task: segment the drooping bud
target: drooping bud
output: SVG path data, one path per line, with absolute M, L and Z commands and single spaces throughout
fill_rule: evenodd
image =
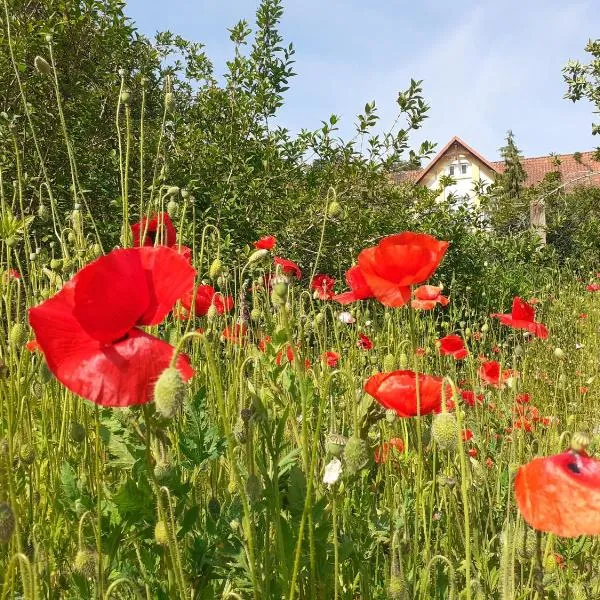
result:
M 0 543 L 8 543 L 15 529 L 15 518 L 14 513 L 10 505 L 4 502 L 0 502 Z
M 164 520 L 159 520 L 155 526 L 154 532 L 154 536 L 156 543 L 163 546 L 167 546 L 169 543 L 169 538 L 168 529 L 166 524 Z
M 169 217 L 174 218 L 177 216 L 178 212 L 178 205 L 176 201 L 172 199 L 168 202 L 167 207 L 167 212 L 169 216 Z
M 431 435 L 441 450 L 455 450 L 457 443 L 457 437 L 458 427 L 456 417 L 451 413 L 441 413 L 433 417 L 431 429 Z
M 122 104 L 128 105 L 130 101 L 131 94 L 130 94 L 129 90 L 125 89 L 121 92 L 120 96 L 120 100 Z
M 20 451 L 20 460 L 24 465 L 29 466 L 34 463 L 35 457 L 35 452 L 34 447 L 29 444 L 24 444 Z
M 554 350 L 554 356 L 559 359 L 563 359 L 565 355 L 564 351 L 561 348 L 557 347 Z
M 253 322 L 257 322 L 261 320 L 262 314 L 261 310 L 258 308 L 253 308 L 250 314 L 250 318 Z
M 52 71 L 52 68 L 48 62 L 42 57 L 38 55 L 34 59 L 34 66 L 38 72 L 44 75 L 51 75 Z
M 267 249 L 258 249 L 253 252 L 250 256 L 248 260 L 248 264 L 252 264 L 258 262 L 267 256 L 269 252 Z
M 331 433 L 327 435 L 325 445 L 326 452 L 331 455 L 339 458 L 343 455 L 345 447 L 348 441 L 347 438 L 342 435 L 335 433 Z
M 572 450 L 579 453 L 581 452 L 585 452 L 591 443 L 591 436 L 586 432 L 575 432 L 572 436 L 570 446 Z
M 340 205 L 337 201 L 332 201 L 328 206 L 328 216 L 331 218 L 335 218 L 341 215 L 342 211 L 342 209 Z
M 392 353 L 388 353 L 384 358 L 383 363 L 383 371 L 386 372 L 390 372 L 395 370 L 396 363 L 396 359 Z
M 40 219 L 45 220 L 47 219 L 49 215 L 49 211 L 47 207 L 44 203 L 40 203 L 38 207 L 37 214 Z
M 385 414 L 385 418 L 388 423 L 393 424 L 397 419 L 397 414 L 395 410 L 393 409 L 386 409 Z
M 84 427 L 81 423 L 77 422 L 72 422 L 70 428 L 70 434 L 71 438 L 74 442 L 78 444 L 82 444 L 85 440 L 86 436 L 86 432 Z
M 248 432 L 248 425 L 243 419 L 239 418 L 236 422 L 233 430 L 233 434 L 236 440 L 240 444 L 245 444 L 247 440 Z
M 177 368 L 173 367 L 167 367 L 161 374 L 156 382 L 154 389 L 154 397 L 155 407 L 158 413 L 162 416 L 169 419 L 174 417 L 177 412 L 181 409 L 184 403 L 186 391 L 186 386 Z
M 73 569 L 82 576 L 87 579 L 92 579 L 97 576 L 98 560 L 98 555 L 94 550 L 88 549 L 80 549 L 77 553 L 74 560 Z
M 370 457 L 369 449 L 366 441 L 354 435 L 348 441 L 345 447 L 344 452 L 345 472 L 351 477 L 357 473 L 368 464 Z
M 155 466 L 153 471 L 156 479 L 159 485 L 164 485 L 169 482 L 173 474 L 173 470 L 172 465 L 169 461 L 163 459 L 158 461 Z
M 53 270 L 60 270 L 62 266 L 62 260 L 57 258 L 53 258 L 50 262 L 50 268 Z
M 21 323 L 17 323 L 12 326 L 9 335 L 9 340 L 11 344 L 14 348 L 20 348 L 24 346 L 27 342 L 28 338 L 28 330 L 27 326 Z
M 218 315 L 218 311 L 215 305 L 213 304 L 208 308 L 207 313 L 207 319 L 210 321 L 214 320 L 214 318 Z
M 214 280 L 218 278 L 222 274 L 223 270 L 223 264 L 220 258 L 214 259 L 209 268 L 209 275 L 210 279 Z

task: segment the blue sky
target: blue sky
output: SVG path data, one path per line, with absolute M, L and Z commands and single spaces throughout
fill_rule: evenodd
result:
M 586 151 L 598 145 L 600 140 L 591 135 L 592 106 L 585 102 L 573 103 L 562 98 L 566 89 L 560 71 L 569 58 L 587 59 L 583 49 L 588 39 L 600 36 L 600 14 L 596 0 L 514 0 L 444 3 L 438 0 L 286 0 L 281 30 L 286 42 L 294 42 L 297 76 L 293 78 L 278 122 L 295 132 L 302 128 L 315 128 L 332 113 L 342 116 L 341 132 L 346 138 L 353 135 L 356 116 L 368 101 L 375 100 L 380 111 L 382 132 L 391 126 L 396 116 L 396 92 L 407 87 L 411 77 L 424 80 L 424 98 L 432 106 L 423 128 L 410 139 L 414 147 L 426 138 L 442 146 L 455 134 L 491 160 L 496 158 L 507 129 L 512 129 L 525 156 Z M 218 74 L 222 74 L 233 49 L 226 30 L 243 17 L 252 24 L 257 2 L 250 0 L 128 0 L 127 12 L 142 33 L 149 34 L 166 29 L 204 44 Z

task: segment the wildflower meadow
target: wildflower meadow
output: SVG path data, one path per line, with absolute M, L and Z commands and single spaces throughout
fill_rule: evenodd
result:
M 335 119 L 297 137 L 268 124 L 290 77 L 292 49 L 281 42 L 276 27 L 283 8 L 278 0 L 260 2 L 252 45 L 246 53 L 247 23 L 229 30 L 235 50 L 225 83 L 214 79 L 205 51 L 169 33 L 152 42 L 136 37 L 113 2 L 65 3 L 63 13 L 36 15 L 3 0 L 0 73 L 11 86 L 1 118 L 0 220 L 0 599 L 428 600 L 600 599 L 600 267 L 598 214 L 567 209 L 570 227 L 549 220 L 546 246 L 526 227 L 499 225 L 514 197 L 490 190 L 477 208 L 390 178 L 402 155 L 409 162 L 432 153 L 428 142 L 411 152 L 408 139 L 427 113 L 420 82 L 413 80 L 397 101 L 402 130 L 372 139 L 369 154 L 353 142 L 335 140 Z M 75 33 L 102 39 L 115 53 L 98 51 L 97 64 L 76 65 L 80 79 L 67 69 L 65 49 Z M 368 104 L 357 134 L 370 137 L 376 110 Z M 561 195 L 564 204 L 594 190 Z

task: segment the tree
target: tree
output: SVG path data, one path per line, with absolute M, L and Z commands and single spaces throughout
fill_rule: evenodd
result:
M 520 160 L 521 154 L 515 143 L 513 131 L 509 130 L 506 137 L 506 145 L 500 148 L 500 153 L 505 165 L 504 170 L 500 178 L 500 185 L 503 191 L 510 198 L 518 198 L 520 195 L 527 176 Z

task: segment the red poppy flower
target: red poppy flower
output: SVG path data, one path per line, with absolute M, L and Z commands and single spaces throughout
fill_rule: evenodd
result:
M 355 265 L 348 270 L 345 275 L 345 279 L 350 291 L 339 294 L 334 296 L 333 299 L 341 304 L 348 304 L 360 300 L 371 298 L 373 295 L 363 275 L 359 266 Z
M 600 535 L 600 461 L 572 451 L 567 451 L 557 455 L 535 459 L 520 468 L 515 479 L 515 495 L 518 508 L 526 522 L 532 527 L 538 530 L 552 533 L 561 537 L 575 537 L 581 535 Z
M 264 353 L 266 351 L 268 344 L 270 344 L 272 339 L 271 336 L 265 335 L 259 340 L 258 345 L 259 350 Z
M 264 237 L 253 243 L 254 247 L 257 249 L 262 249 L 271 250 L 275 246 L 277 241 L 274 236 L 269 235 Z
M 526 393 L 520 393 L 515 397 L 515 401 L 519 404 L 528 404 L 530 401 L 530 394 Z
M 137 223 L 131 226 L 134 247 L 143 246 L 153 246 L 157 244 L 172 247 L 176 244 L 176 230 L 169 216 L 165 211 L 154 215 L 149 221 L 145 216 Z M 143 241 L 140 237 L 144 235 Z
M 415 416 L 419 413 L 423 415 L 440 412 L 442 399 L 442 378 L 418 373 L 418 381 L 420 405 L 420 411 L 417 405 L 417 375 L 414 371 L 406 370 L 400 370 L 387 373 L 378 373 L 369 378 L 365 385 L 365 391 L 376 399 L 380 404 L 386 408 L 395 410 L 399 417 L 410 417 Z M 445 399 L 451 399 L 451 388 L 448 384 L 445 388 Z
M 461 360 L 468 356 L 468 350 L 464 347 L 464 342 L 461 336 L 454 334 L 443 337 L 439 341 L 439 350 L 442 355 L 447 355 L 451 356 L 457 360 Z
M 365 350 L 369 350 L 373 349 L 374 345 L 371 339 L 366 335 L 362 333 L 359 333 L 359 338 L 357 342 L 357 345 L 360 349 Z
M 191 311 L 193 306 L 194 313 L 198 316 L 206 316 L 211 305 L 214 305 L 219 314 L 223 314 L 232 310 L 234 303 L 233 299 L 230 295 L 225 297 L 218 293 L 211 285 L 200 285 L 196 287 L 195 301 L 193 301 L 193 289 L 182 296 L 181 303 L 186 310 Z
M 274 257 L 274 264 L 280 266 L 284 274 L 294 275 L 297 279 L 301 279 L 302 274 L 300 269 L 297 264 L 290 260 L 280 257 Z
M 590 284 L 586 286 L 586 290 L 590 292 L 596 292 L 600 291 L 600 284 L 593 283 L 595 284 Z
M 416 356 L 421 357 L 425 356 L 426 352 L 424 348 L 420 347 L 418 347 L 417 349 L 416 347 L 415 354 Z
M 335 279 L 325 274 L 317 274 L 312 280 L 311 287 L 315 292 L 316 297 L 321 300 L 331 300 L 334 296 L 334 291 Z
M 468 451 L 468 455 L 473 458 L 477 457 L 478 453 L 478 450 L 475 448 L 470 448 Z
M 494 460 L 488 457 L 485 462 L 485 463 L 488 468 L 488 469 L 492 469 L 495 465 Z
M 471 407 L 475 406 L 475 402 L 482 404 L 484 399 L 484 394 L 477 394 L 472 390 L 460 390 L 460 394 L 464 402 Z
M 412 307 L 419 310 L 432 310 L 438 303 L 442 306 L 448 305 L 449 299 L 445 296 L 441 294 L 442 288 L 440 287 L 429 285 L 423 285 L 415 289 L 414 292 L 415 299 L 411 303 Z
M 429 235 L 410 232 L 405 232 L 384 238 L 377 246 L 365 249 L 359 254 L 358 264 L 366 282 L 375 297 L 384 305 L 395 307 L 402 306 L 410 301 L 410 286 L 417 285 L 428 279 L 435 271 L 447 250 L 448 242 L 440 241 Z
M 391 450 L 401 454 L 404 450 L 404 441 L 400 438 L 391 438 L 388 442 L 384 442 L 379 446 L 375 448 L 374 453 L 374 459 L 377 464 L 385 463 L 388 459 Z
M 461 433 L 461 437 L 462 441 L 468 441 L 472 439 L 474 435 L 472 430 L 468 429 L 463 429 Z
M 223 331 L 221 335 L 224 340 L 229 342 L 233 344 L 240 345 L 244 343 L 247 332 L 247 326 L 243 324 L 236 323 L 233 327 L 227 326 Z
M 327 351 L 322 354 L 322 359 L 328 366 L 333 368 L 336 367 L 341 357 L 340 354 L 334 351 Z
M 509 314 L 499 314 L 495 313 L 490 316 L 498 318 L 500 322 L 513 328 L 524 329 L 542 339 L 548 338 L 548 329 L 542 324 L 534 321 L 535 315 L 535 308 L 520 298 L 515 296 L 512 306 L 512 312 Z
M 21 274 L 16 270 L 12 268 L 4 272 L 2 276 L 3 282 L 3 283 L 8 284 L 12 279 L 17 280 L 21 279 Z
M 284 354 L 284 352 L 288 362 L 292 362 L 295 357 L 294 351 L 288 343 L 284 348 L 278 351 L 275 360 L 277 366 L 281 365 Z
M 479 376 L 483 381 L 492 386 L 500 389 L 504 387 L 508 379 L 517 374 L 511 370 L 503 370 L 501 373 L 499 361 L 485 361 L 480 367 L 478 371 Z
M 152 399 L 154 382 L 169 365 L 174 351 L 171 345 L 142 331 L 138 326 L 155 325 L 161 322 L 180 296 L 192 286 L 195 272 L 185 259 L 171 248 L 144 248 L 119 249 L 97 259 L 82 269 L 54 296 L 29 311 L 29 319 L 50 370 L 63 385 L 76 394 L 103 406 L 127 406 L 146 403 Z M 186 356 L 178 355 L 177 366 L 183 378 L 187 381 L 193 373 Z

